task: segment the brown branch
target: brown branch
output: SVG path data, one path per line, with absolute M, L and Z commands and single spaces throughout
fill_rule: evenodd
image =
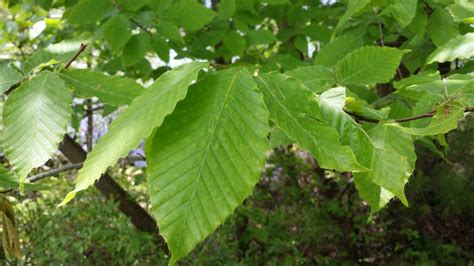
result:
M 81 44 L 78 50 L 73 56 L 66 64 L 64 67 L 64 69 L 70 68 L 69 67 L 72 63 L 72 62 L 76 60 L 79 55 L 87 48 L 88 44 L 81 43 Z
M 57 175 L 60 173 L 78 169 L 82 167 L 83 163 L 82 162 L 80 163 L 76 163 L 64 165 L 55 169 L 53 169 L 49 171 L 43 172 L 39 174 L 30 177 L 27 179 L 31 182 L 36 182 L 43 179 Z
M 426 113 L 413 116 L 404 118 L 395 119 L 395 122 L 401 123 L 406 122 L 412 121 L 424 118 L 433 117 L 436 113 L 436 111 L 431 111 Z M 376 119 L 370 118 L 365 117 L 352 112 L 347 110 L 344 110 L 346 113 L 354 117 L 358 122 L 361 121 L 373 123 L 377 123 L 381 121 Z M 464 111 L 465 112 L 474 112 L 474 107 L 466 107 Z

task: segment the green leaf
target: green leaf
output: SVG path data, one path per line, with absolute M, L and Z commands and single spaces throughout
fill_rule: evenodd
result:
M 323 46 L 320 51 L 316 55 L 315 60 L 315 64 L 320 65 L 327 67 L 331 67 L 335 65 L 340 60 L 346 56 L 349 53 L 358 48 L 362 47 L 363 41 L 361 37 L 359 36 L 346 35 L 340 37 L 332 42 Z
M 6 155 L 14 169 L 18 174 L 21 179 L 24 179 L 31 170 L 44 164 L 51 156 L 53 152 L 57 150 L 57 147 L 66 132 L 66 128 L 70 120 L 72 99 L 70 91 L 66 88 L 64 82 L 55 74 L 47 71 L 41 73 L 36 77 L 31 80 L 26 82 L 12 92 L 9 96 L 4 106 L 3 113 L 3 119 L 5 128 L 3 135 L 3 145 Z
M 12 86 L 23 80 L 23 75 L 19 72 L 12 68 L 7 66 L 4 66 L 0 67 L 0 94 L 4 93 Z
M 23 70 L 26 74 L 30 74 L 34 70 L 41 67 L 60 63 L 64 63 L 70 60 L 72 56 L 76 53 L 80 46 L 85 40 L 66 40 L 59 43 L 53 44 L 45 48 L 40 49 L 27 58 L 23 66 Z
M 462 118 L 464 114 L 465 106 L 457 101 L 449 101 L 440 106 L 431 120 L 431 123 L 427 127 L 419 128 L 411 128 L 403 127 L 398 124 L 390 124 L 390 126 L 394 126 L 409 134 L 421 136 L 434 135 L 444 134 L 452 130 L 457 128 L 458 124 L 458 120 Z
M 281 5 L 289 3 L 289 0 L 264 0 L 261 2 L 271 5 Z
M 392 4 L 390 6 L 390 10 L 393 16 L 403 28 L 409 25 L 415 16 L 416 15 L 417 7 L 417 0 L 394 0 Z
M 434 62 L 445 62 L 452 61 L 456 59 L 468 59 L 474 56 L 474 33 L 466 33 L 468 34 L 458 36 L 452 39 L 445 44 L 437 48 L 428 58 L 426 64 L 430 64 Z
M 454 22 L 453 18 L 452 18 L 448 12 L 443 9 L 439 8 L 434 11 L 428 19 L 427 32 L 429 36 L 437 47 L 439 47 L 443 45 L 454 38 L 459 35 L 458 24 Z
M 104 38 L 107 42 L 113 51 L 117 51 L 121 49 L 125 46 L 132 36 L 130 22 L 126 17 L 122 15 L 118 15 L 111 18 L 106 22 L 104 26 L 103 33 Z
M 293 70 L 285 73 L 287 75 L 298 80 L 308 87 L 312 92 L 316 93 L 320 93 L 332 87 L 335 83 L 335 79 L 334 75 L 331 71 L 324 67 L 320 66 L 307 66 L 305 67 L 300 67 Z
M 86 98 L 97 97 L 102 103 L 114 106 L 129 105 L 132 100 L 145 91 L 144 88 L 132 80 L 124 77 L 114 76 L 108 76 L 98 72 L 94 72 L 87 70 L 67 70 L 61 74 L 61 78 L 66 82 L 66 85 L 74 89 L 79 96 Z
M 149 3 L 152 0 L 116 0 L 117 4 L 123 8 L 127 10 L 133 11 L 137 11 L 138 10 Z
M 220 1 L 219 10 L 219 16 L 224 19 L 227 19 L 233 16 L 235 12 L 236 7 L 235 5 L 235 1 L 233 0 L 222 0 Z
M 320 121 L 316 100 L 312 92 L 293 79 L 287 79 L 284 75 L 275 73 L 261 75 L 263 76 L 257 79 L 259 88 L 263 92 L 264 96 L 265 102 L 270 111 L 270 117 L 275 124 L 285 132 L 290 138 L 294 140 L 303 148 L 309 151 L 317 160 L 319 165 L 323 168 L 344 171 L 356 171 L 365 170 L 358 163 L 350 147 L 341 145 L 339 139 L 337 132 Z
M 136 64 L 142 60 L 151 47 L 150 37 L 148 33 L 143 32 L 133 36 L 126 45 L 123 50 L 122 59 L 122 63 L 126 66 L 131 66 Z
M 232 54 L 237 55 L 242 55 L 244 51 L 246 44 L 245 38 L 240 35 L 237 31 L 230 31 L 224 36 L 223 41 L 224 45 Z
M 102 19 L 103 17 L 114 9 L 113 5 L 111 0 L 81 0 L 71 8 L 66 11 L 65 16 L 71 24 L 80 24 L 78 25 L 87 24 L 91 24 L 96 22 Z
M 388 137 L 383 140 L 372 140 L 366 131 L 350 116 L 344 112 L 345 98 L 345 88 L 341 87 L 337 87 L 325 92 L 318 98 L 318 102 L 322 119 L 325 123 L 334 128 L 339 132 L 340 140 L 343 145 L 350 145 L 358 161 L 361 165 L 370 170 L 366 172 L 354 173 L 356 185 L 360 195 L 371 207 L 373 212 L 380 210 L 396 194 L 406 206 L 408 203 L 404 194 L 402 188 L 406 181 L 408 172 L 410 165 L 405 157 L 397 153 L 398 150 L 392 150 L 393 145 L 383 145 Z
M 176 111 L 164 122 L 147 144 L 146 151 L 148 165 L 148 184 L 151 197 L 152 211 L 156 218 L 161 234 L 165 239 L 171 252 L 170 266 L 186 255 L 201 241 L 214 231 L 251 193 L 259 178 L 266 159 L 266 153 L 269 148 L 267 137 L 268 131 L 268 114 L 261 95 L 249 74 L 243 71 L 227 70 L 208 75 L 191 88 L 188 97 L 176 107 Z
M 253 30 L 246 33 L 246 37 L 249 45 L 259 45 L 275 43 L 276 39 L 272 32 L 268 30 Z
M 76 185 L 74 190 L 68 194 L 61 204 L 62 205 L 73 199 L 76 193 L 86 189 L 95 183 L 106 170 L 110 166 L 116 163 L 119 158 L 126 156 L 129 151 L 137 147 L 142 139 L 146 138 L 151 135 L 153 129 L 160 126 L 166 116 L 172 113 L 177 103 L 185 97 L 189 86 L 197 77 L 198 72 L 203 68 L 207 66 L 207 63 L 189 63 L 167 72 L 162 75 L 143 93 L 134 99 L 128 108 L 123 111 L 118 118 L 111 123 L 108 133 L 98 141 L 95 147 L 88 155 L 83 167 L 79 171 L 76 180 Z
M 10 189 L 17 190 L 20 188 L 20 181 L 18 177 L 16 176 L 14 172 L 10 171 L 7 169 L 2 165 L 0 165 L 0 187 L 2 190 L 6 190 Z M 25 182 L 24 185 L 24 191 L 26 192 L 44 190 L 48 188 L 45 186 L 27 182 Z
M 474 16 L 474 4 L 472 1 L 468 3 L 468 0 L 459 0 L 449 6 L 448 9 L 449 12 L 456 22 L 463 22 L 467 19 L 472 19 Z
M 156 34 L 154 34 L 153 36 L 152 34 L 151 40 L 153 49 L 157 54 L 160 58 L 162 60 L 167 63 L 170 59 L 170 48 L 165 40 L 160 36 Z
M 164 12 L 165 18 L 169 19 L 178 25 L 182 27 L 187 31 L 191 32 L 196 31 L 202 28 L 212 20 L 216 16 L 215 12 L 194 0 L 182 0 L 177 3 L 173 5 Z
M 357 0 L 355 1 L 348 1 L 346 12 L 340 17 L 335 29 L 334 29 L 332 37 L 334 40 L 334 38 L 342 26 L 344 26 L 347 21 L 353 16 L 366 7 L 373 0 Z
M 294 141 L 289 138 L 285 133 L 285 132 L 278 127 L 277 126 L 273 126 L 271 130 L 270 145 L 271 148 L 275 148 L 282 145 L 288 145 L 294 143 Z
M 340 61 L 336 67 L 336 74 L 341 84 L 352 84 L 363 85 L 377 83 L 384 83 L 390 81 L 393 77 L 399 65 L 404 52 L 395 48 L 366 46 L 358 49 L 349 54 Z
M 157 32 L 164 36 L 165 37 L 175 41 L 182 42 L 183 42 L 183 40 L 178 27 L 172 23 L 165 20 L 159 19 L 156 25 Z

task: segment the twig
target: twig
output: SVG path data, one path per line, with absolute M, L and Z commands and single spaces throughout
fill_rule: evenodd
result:
M 89 152 L 92 150 L 93 144 L 93 137 L 94 125 L 93 116 L 94 112 L 92 110 L 92 100 L 90 99 L 88 99 L 86 103 L 86 108 L 87 126 L 86 143 L 87 147 L 87 151 Z
M 68 164 L 49 171 L 44 172 L 30 177 L 27 179 L 31 182 L 36 182 L 45 178 L 57 175 L 57 174 L 68 171 L 78 169 L 82 167 L 83 163 L 76 163 L 74 164 Z
M 69 67 L 72 63 L 72 62 L 76 60 L 79 55 L 87 48 L 88 44 L 81 43 L 81 44 L 78 50 L 73 56 L 66 64 L 64 67 L 64 69 L 70 68 Z
M 425 118 L 431 117 L 435 115 L 436 111 L 430 111 L 430 112 L 413 116 L 404 118 L 395 119 L 395 122 L 401 123 L 403 122 L 407 122 L 420 119 Z M 352 116 L 358 121 L 363 121 L 367 122 L 376 123 L 380 122 L 380 120 L 365 117 L 354 113 L 350 111 L 344 110 L 346 113 Z M 466 107 L 464 111 L 465 112 L 474 112 L 474 107 Z
M 57 175 L 61 173 L 73 170 L 80 169 L 83 165 L 82 161 L 81 163 L 75 163 L 64 165 L 49 171 L 46 171 L 30 177 L 27 179 L 31 182 L 36 182 L 43 179 Z M 132 156 L 132 155 L 125 158 L 131 162 L 144 160 L 146 159 L 142 156 Z
M 148 33 L 152 33 L 151 32 L 137 21 L 135 19 L 131 18 L 130 17 L 130 21 L 144 31 Z

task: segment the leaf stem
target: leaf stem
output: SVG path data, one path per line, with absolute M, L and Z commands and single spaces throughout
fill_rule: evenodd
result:
M 82 43 L 81 44 L 78 50 L 73 56 L 66 64 L 64 67 L 64 69 L 70 68 L 69 67 L 72 63 L 72 62 L 76 60 L 79 55 L 87 48 L 88 44 Z

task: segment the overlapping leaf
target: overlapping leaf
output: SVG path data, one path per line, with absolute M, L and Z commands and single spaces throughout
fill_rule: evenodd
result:
M 66 128 L 70 120 L 72 99 L 70 91 L 66 88 L 64 83 L 56 74 L 46 71 L 31 80 L 24 83 L 10 94 L 4 106 L 3 113 L 4 128 L 3 137 L 3 146 L 7 157 L 20 178 L 23 179 L 33 168 L 38 167 L 45 163 L 51 156 L 66 132 Z
M 316 93 L 320 93 L 332 87 L 335 83 L 335 79 L 334 75 L 331 71 L 326 68 L 322 66 L 308 66 L 306 67 L 300 67 L 293 70 L 285 73 L 285 74 L 298 80 L 304 83 L 311 91 Z
M 109 132 L 99 140 L 95 147 L 88 155 L 83 167 L 78 173 L 75 189 L 67 195 L 61 204 L 65 204 L 73 198 L 77 192 L 86 189 L 95 183 L 106 170 L 110 166 L 114 164 L 122 157 L 126 156 L 130 150 L 136 148 L 139 144 L 141 140 L 150 136 L 154 128 L 160 126 L 166 116 L 173 112 L 176 104 L 185 97 L 189 86 L 197 77 L 198 72 L 208 64 L 195 62 L 183 65 L 162 75 L 158 80 L 143 93 L 134 99 L 128 108 L 124 110 L 118 118 L 112 122 Z
M 172 256 L 169 264 L 173 264 L 180 258 L 186 255 L 201 241 L 214 231 L 252 191 L 253 187 L 257 183 L 266 158 L 266 153 L 269 148 L 267 137 L 268 131 L 268 112 L 265 107 L 262 97 L 250 75 L 246 71 L 228 70 L 210 74 L 193 86 L 185 100 L 178 104 L 174 113 L 168 117 L 147 144 L 148 181 L 153 213 L 157 219 L 161 233 L 167 242 Z
M 61 76 L 68 86 L 75 89 L 79 96 L 86 98 L 97 97 L 102 103 L 114 106 L 127 105 L 136 97 L 145 91 L 144 88 L 132 80 L 124 77 L 112 76 L 108 76 L 98 72 L 94 72 L 87 70 L 66 70 Z
M 341 145 L 337 131 L 321 122 L 317 107 L 317 103 L 312 92 L 293 79 L 288 79 L 283 75 L 275 73 L 261 75 L 258 79 L 258 85 L 264 95 L 265 102 L 270 111 L 270 117 L 289 137 L 297 142 L 305 149 L 311 152 L 322 168 L 331 169 L 336 169 L 342 171 L 356 171 L 365 170 L 358 163 L 350 147 Z
M 372 47 L 368 46 L 357 49 L 349 54 L 340 61 L 336 67 L 336 72 L 338 80 L 343 84 L 352 84 L 363 85 L 377 83 L 384 83 L 390 81 L 393 77 L 399 65 L 404 52 L 395 48 L 383 47 Z
M 8 90 L 11 86 L 23 80 L 23 75 L 14 69 L 7 66 L 4 66 L 0 67 L 0 94 L 2 94 Z
M 452 61 L 456 59 L 468 59 L 474 56 L 474 33 L 466 33 L 468 34 L 458 36 L 450 40 L 446 43 L 435 50 L 428 58 L 426 64 L 430 64 L 434 62 L 445 62 Z
M 342 145 L 350 145 L 356 155 L 358 163 L 370 170 L 366 172 L 354 173 L 355 181 L 359 192 L 362 198 L 368 202 L 372 209 L 373 213 L 384 207 L 395 194 L 406 206 L 408 204 L 403 188 L 410 174 L 411 176 L 413 155 L 412 153 L 398 153 L 404 150 L 413 151 L 412 143 L 407 135 L 403 136 L 394 132 L 373 134 L 371 136 L 343 110 L 345 101 L 345 88 L 339 87 L 324 92 L 318 100 L 322 119 L 328 124 L 338 130 Z

